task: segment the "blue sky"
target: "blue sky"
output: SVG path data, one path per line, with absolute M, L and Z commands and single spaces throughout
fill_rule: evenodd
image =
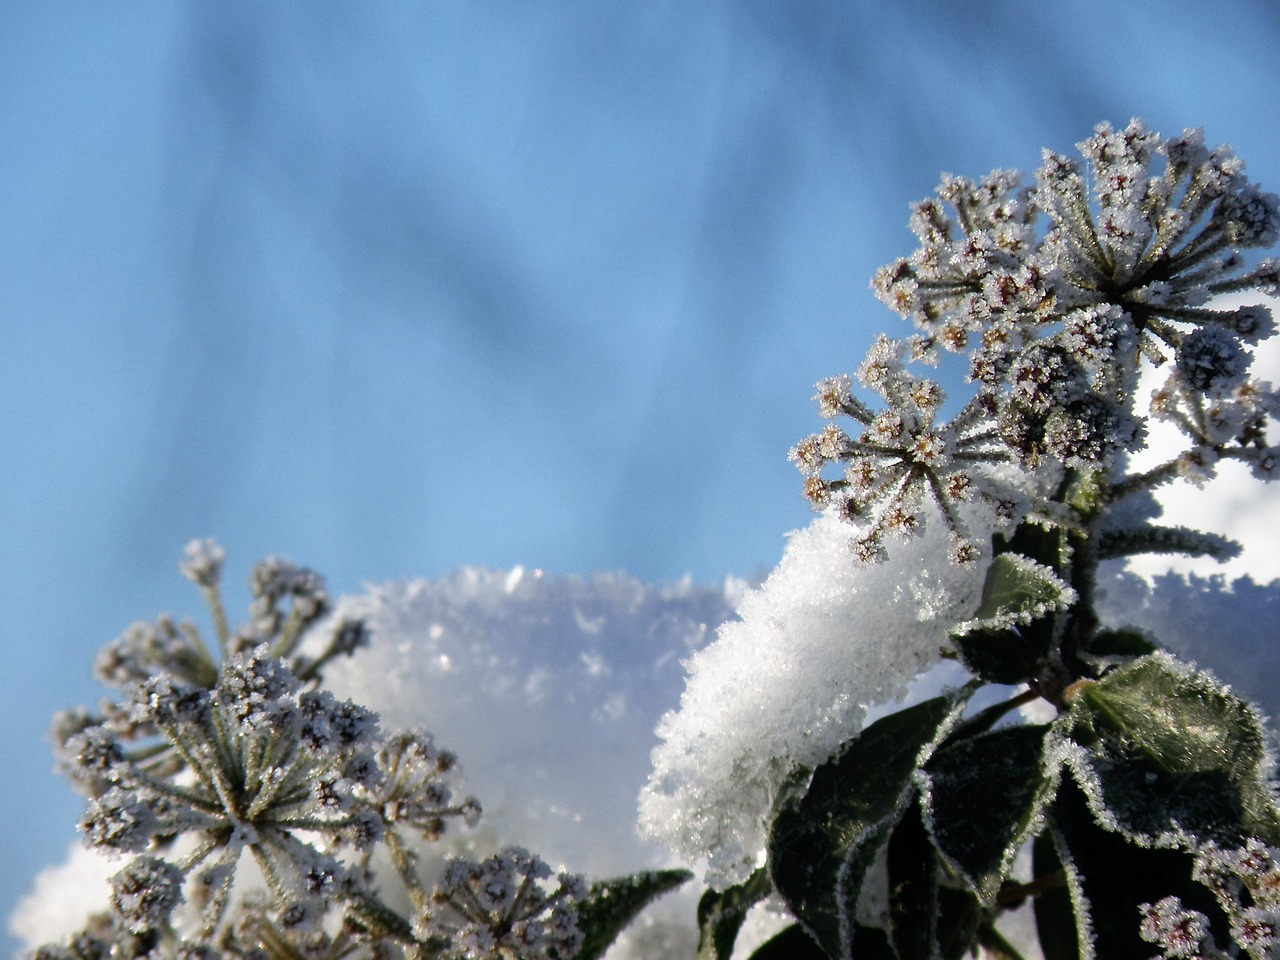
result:
M 535 566 L 559 573 L 623 569 L 642 578 L 716 580 L 771 568 L 787 531 L 808 519 L 786 449 L 815 426 L 810 384 L 854 367 L 876 332 L 898 322 L 865 289 L 873 269 L 912 248 L 905 205 L 931 191 L 941 170 L 978 176 L 995 167 L 1034 167 L 1042 145 L 1066 151 L 1099 121 L 1141 116 L 1157 131 L 1203 125 L 1211 142 L 1230 141 L 1265 188 L 1280 189 L 1280 8 L 1262 0 L 1112 4 L 764 2 L 310 3 L 5 4 L 0 13 L 0 501 L 6 504 L 0 550 L 3 716 L 8 731 L 0 913 L 39 866 L 60 858 L 81 804 L 52 774 L 42 734 L 52 709 L 94 701 L 90 656 L 134 619 L 197 612 L 197 595 L 174 572 L 186 540 L 214 534 L 228 547 L 233 584 L 256 558 L 275 552 L 325 572 L 335 593 L 391 578 L 440 575 L 460 565 Z

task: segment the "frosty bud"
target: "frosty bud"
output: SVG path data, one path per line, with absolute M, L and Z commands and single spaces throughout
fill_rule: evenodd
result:
M 1224 397 L 1242 381 L 1248 369 L 1250 358 L 1232 333 L 1219 327 L 1198 327 L 1185 336 L 1177 353 L 1177 369 L 1187 387 L 1213 397 Z
M 135 933 L 141 933 L 161 927 L 167 922 L 171 912 L 183 898 L 181 893 L 182 873 L 173 865 L 162 859 L 151 857 L 139 857 L 111 878 L 111 902 L 114 910 L 126 928 Z

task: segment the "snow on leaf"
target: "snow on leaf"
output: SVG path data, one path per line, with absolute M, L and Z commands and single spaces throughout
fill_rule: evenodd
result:
M 717 641 L 688 660 L 689 676 L 679 710 L 664 717 L 657 730 L 663 741 L 653 753 L 654 771 L 641 797 L 640 829 L 690 860 L 708 862 L 708 882 L 719 889 L 746 879 L 759 863 L 773 806 L 784 783 L 799 770 L 816 768 L 861 730 L 869 704 L 891 704 L 913 692 L 918 697 L 936 692 L 939 682 L 963 683 L 960 665 L 942 661 L 952 627 L 976 608 L 986 563 L 960 567 L 946 561 L 948 539 L 944 524 L 929 524 L 920 536 L 899 544 L 884 564 L 859 564 L 850 556 L 848 525 L 830 511 L 793 536 L 779 565 L 761 587 L 744 597 L 737 620 L 722 626 Z

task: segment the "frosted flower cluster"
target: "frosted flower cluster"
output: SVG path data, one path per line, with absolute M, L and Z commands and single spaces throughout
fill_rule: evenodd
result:
M 586 897 L 587 889 L 581 877 L 560 873 L 554 887 L 544 888 L 552 871 L 545 862 L 521 848 L 509 848 L 479 862 L 451 860 L 428 905 L 418 919 L 416 933 L 422 942 L 444 944 L 441 960 L 549 960 L 573 956 L 582 944 L 575 905 Z
M 474 826 L 481 812 L 476 800 L 453 793 L 457 759 L 422 729 L 383 732 L 377 713 L 318 686 L 320 667 L 365 645 L 368 633 L 361 620 L 341 616 L 319 625 L 330 604 L 318 575 L 274 558 L 255 568 L 252 623 L 232 634 L 222 609 L 218 583 L 224 554 L 211 540 L 190 545 L 181 570 L 205 592 L 213 616 L 216 648 L 190 623 L 135 624 L 97 659 L 97 673 L 123 694 L 96 715 L 83 711 L 61 716 L 54 727 L 61 766 L 89 800 L 79 825 L 87 847 L 129 860 L 110 878 L 108 908 L 67 940 L 34 951 L 43 960 L 154 956 L 376 957 L 431 955 L 466 960 L 569 955 L 581 941 L 576 909 L 587 890 L 580 877 L 561 874 L 558 887 L 547 887 L 548 865 L 519 847 L 482 861 L 455 857 L 438 886 L 428 889 L 418 872 L 415 845 L 437 841 L 452 821 Z M 374 848 L 386 849 L 413 911 L 407 919 L 386 902 L 372 870 Z M 245 890 L 239 878 L 242 862 L 252 859 L 266 891 Z
M 1194 878 L 1209 888 L 1228 919 L 1230 940 L 1222 944 L 1215 942 L 1208 918 L 1199 911 L 1185 907 L 1178 897 L 1170 896 L 1155 903 L 1141 905 L 1140 933 L 1144 940 L 1158 945 L 1164 958 L 1210 958 L 1221 960 L 1247 957 L 1251 960 L 1266 960 L 1280 956 L 1280 851 L 1250 839 L 1243 847 L 1232 849 L 1208 848 L 1197 855 Z
M 806 494 L 819 508 L 833 505 L 859 527 L 853 549 L 864 561 L 884 558 L 884 538 L 908 538 L 920 524 L 925 501 L 935 503 L 952 538 L 954 560 L 969 561 L 978 547 L 956 518 L 955 505 L 978 497 L 997 504 L 1010 519 L 1020 519 L 1025 506 L 994 483 L 989 465 L 1012 461 L 1031 468 L 1045 461 L 1080 470 L 1112 470 L 1123 454 L 1142 448 L 1149 418 L 1171 421 L 1185 433 L 1185 450 L 1151 474 L 1152 483 L 1179 476 L 1203 483 L 1223 458 L 1240 459 L 1266 480 L 1280 462 L 1265 433 L 1280 404 L 1270 385 L 1249 376 L 1252 346 L 1275 332 L 1270 311 L 1259 304 L 1218 310 L 1211 299 L 1248 290 L 1274 295 L 1280 287 L 1280 261 L 1271 258 L 1249 265 L 1243 252 L 1272 245 L 1280 231 L 1280 199 L 1250 183 L 1229 147 L 1206 148 L 1199 130 L 1164 139 L 1135 120 L 1121 131 L 1103 123 L 1079 147 L 1085 163 L 1047 150 L 1030 188 L 1015 171 L 997 171 L 978 182 L 947 175 L 934 198 L 915 204 L 910 225 L 922 244 L 914 254 L 880 269 L 871 283 L 878 297 L 920 331 L 903 341 L 880 338 L 857 373 L 858 383 L 885 401 L 878 413 L 854 396 L 850 377 L 833 377 L 818 384 L 819 411 L 833 423 L 797 446 L 791 455 L 806 477 Z M 936 363 L 939 350 L 967 353 L 974 394 L 950 421 L 940 422 L 941 387 L 909 371 L 908 363 Z M 1167 379 L 1144 408 L 1134 402 L 1141 359 L 1170 368 Z M 835 421 L 842 416 L 856 421 L 860 430 L 848 434 Z
M 667 714 L 657 727 L 662 743 L 653 751 L 653 772 L 640 800 L 641 832 L 668 845 L 691 862 L 706 861 L 708 882 L 719 889 L 744 880 L 760 862 L 773 803 L 789 777 L 823 762 L 862 728 L 870 704 L 890 704 L 906 695 L 914 678 L 939 663 L 950 646 L 947 633 L 976 609 L 986 569 L 985 560 L 957 566 L 947 561 L 948 542 L 945 524 L 928 524 L 916 538 L 898 546 L 882 564 L 860 565 L 850 558 L 847 527 L 838 512 L 828 511 L 791 537 L 780 564 L 761 587 L 749 593 L 738 607 L 739 618 L 722 625 L 715 642 L 686 661 L 689 676 L 679 710 Z M 963 515 L 972 530 L 991 529 L 992 518 L 971 507 Z

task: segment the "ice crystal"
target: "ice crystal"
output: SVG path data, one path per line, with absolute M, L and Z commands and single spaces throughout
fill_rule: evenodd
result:
M 737 618 L 722 626 L 715 642 L 687 662 L 689 677 L 679 710 L 665 715 L 657 730 L 663 741 L 653 753 L 654 770 L 641 798 L 641 832 L 668 845 L 691 861 L 706 861 L 708 882 L 719 888 L 743 880 L 756 865 L 763 847 L 771 807 L 783 783 L 798 770 L 816 767 L 862 728 L 869 704 L 888 704 L 908 693 L 911 681 L 942 658 L 951 628 L 975 610 L 987 562 L 955 567 L 946 560 L 948 541 L 945 524 L 928 523 L 920 537 L 897 546 L 885 563 L 867 566 L 850 562 L 847 526 L 837 513 L 829 510 L 791 538 L 780 563 L 765 583 L 742 599 Z M 971 506 L 963 517 L 976 531 L 992 521 Z

